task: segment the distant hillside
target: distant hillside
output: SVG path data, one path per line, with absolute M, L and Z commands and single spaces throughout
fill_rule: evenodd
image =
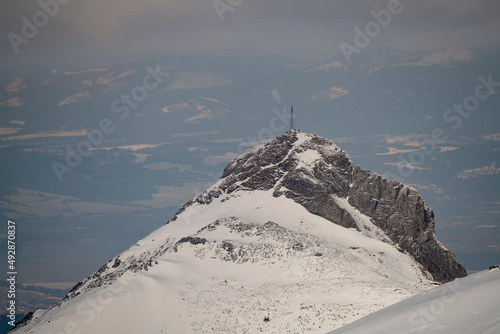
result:
M 63 297 L 52 296 L 48 294 L 36 291 L 32 291 L 18 288 L 16 291 L 16 315 L 17 313 L 16 321 L 22 319 L 28 312 L 33 311 L 38 308 L 45 309 L 49 308 L 57 303 Z M 8 296 L 8 292 L 9 288 L 4 286 L 0 286 L 0 305 L 8 305 L 9 301 Z M 0 323 L 0 333 L 5 333 L 13 327 L 7 324 L 6 312 L 2 312 L 1 317 L 2 321 Z M 66 290 L 54 289 L 46 289 L 42 287 L 28 286 L 30 288 L 37 288 L 58 294 L 64 293 Z
M 21 313 L 25 314 L 38 308 L 48 308 L 56 304 L 61 298 L 48 295 L 44 293 L 33 291 L 26 290 L 22 289 L 16 289 L 16 310 L 17 314 Z M 9 302 L 8 296 L 8 292 L 9 288 L 5 287 L 0 287 L 0 305 L 7 305 Z

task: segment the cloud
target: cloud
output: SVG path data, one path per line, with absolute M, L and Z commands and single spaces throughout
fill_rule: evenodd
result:
M 420 147 L 420 143 L 416 140 L 421 140 L 429 136 L 425 134 L 414 134 L 397 136 L 393 135 L 385 134 L 387 135 L 383 135 L 387 144 L 394 144 L 398 143 L 403 145 L 405 146 L 416 147 Z
M 337 69 L 347 70 L 347 66 L 345 65 L 344 65 L 338 61 L 333 61 L 333 62 L 325 64 L 318 66 L 318 70 L 322 70 L 328 73 L 331 71 L 335 71 Z
M 23 83 L 23 79 L 20 77 L 19 77 L 8 84 L 5 89 L 8 92 L 20 92 L 20 91 L 25 89 L 27 84 Z
M 86 132 L 86 130 L 82 129 L 78 130 L 62 131 L 50 131 L 38 132 L 31 134 L 21 135 L 4 138 L 1 139 L 3 140 L 23 140 L 37 138 L 60 137 L 84 136 Z
M 175 113 L 182 112 L 187 114 L 198 113 L 194 116 L 189 117 L 183 121 L 184 124 L 189 123 L 197 123 L 201 120 L 208 120 L 210 121 L 217 117 L 222 113 L 232 112 L 227 109 L 219 110 L 221 109 L 211 109 L 194 99 L 187 102 L 180 103 L 161 108 L 164 113 Z M 220 102 L 218 100 L 205 97 L 201 99 L 213 103 L 219 104 Z
M 457 177 L 462 179 L 475 178 L 479 176 L 485 175 L 489 175 L 500 174 L 500 168 L 496 168 L 496 164 L 494 161 L 491 165 L 473 169 L 466 170 L 458 174 Z
M 311 96 L 311 99 L 315 100 L 321 98 L 325 99 L 326 100 L 333 100 L 337 98 L 345 95 L 348 94 L 348 90 L 345 89 L 341 87 L 331 86 L 328 90 L 320 91 Z
M 57 106 L 62 106 L 64 105 L 76 103 L 85 100 L 89 100 L 91 99 L 89 90 L 87 91 L 82 93 L 82 92 L 74 94 L 59 102 Z
M 271 94 L 273 98 L 277 103 L 281 103 L 281 98 L 282 100 L 280 93 L 279 95 L 279 91 L 277 89 L 273 89 L 271 92 Z
M 185 124 L 189 123 L 193 123 L 195 124 L 202 120 L 206 120 L 210 121 L 214 119 L 216 116 L 214 112 L 206 107 L 201 105 L 197 104 L 197 109 L 200 113 L 187 119 L 183 120 L 184 125 Z
M 414 163 L 405 162 L 399 161 L 401 162 L 393 163 L 384 163 L 384 165 L 388 165 L 400 168 L 407 168 L 415 170 L 429 170 L 429 168 L 424 167 L 420 167 L 416 165 L 412 164 Z
M 0 136 L 7 135 L 15 134 L 16 133 L 23 129 L 21 128 L 10 128 L 0 127 Z
M 215 56 L 232 55 L 283 55 L 313 59 L 329 59 L 341 55 L 339 44 L 343 42 L 353 43 L 354 27 L 362 27 L 373 18 L 370 14 L 371 10 L 379 11 L 387 8 L 388 0 L 367 1 L 343 0 L 313 0 L 309 1 L 289 0 L 245 0 L 225 13 L 222 23 L 211 1 L 187 0 L 146 0 L 142 1 L 124 0 L 80 0 L 61 5 L 57 17 L 51 19 L 27 45 L 21 45 L 22 52 L 36 54 L 41 52 L 73 54 L 94 59 L 106 59 L 110 56 L 133 57 L 152 54 L 209 55 Z M 404 9 L 400 14 L 393 16 L 391 22 L 376 39 L 372 46 L 385 46 L 405 50 L 426 50 L 463 49 L 479 46 L 500 46 L 497 32 L 500 27 L 500 2 L 488 0 L 422 0 L 418 1 L 400 0 Z M 36 0 L 4 1 L 0 17 L 0 31 L 4 37 L 10 32 L 21 34 L 22 16 L 30 18 L 41 9 Z M 4 38 L 4 46 L 8 46 L 8 41 Z M 6 47 L 10 53 L 14 56 L 11 48 Z
M 107 85 L 112 82 L 119 79 L 123 78 L 136 72 L 136 70 L 128 70 L 116 75 L 115 74 L 114 72 L 113 72 L 103 76 L 98 79 L 96 83 L 98 85 Z
M 185 102 L 181 103 L 172 105 L 162 108 L 162 111 L 166 113 L 171 113 L 177 111 L 181 111 L 186 110 L 186 109 L 189 105 L 189 103 L 188 102 Z
M 495 133 L 497 134 L 485 135 L 481 136 L 483 139 L 496 141 L 500 140 L 500 133 Z
M 380 153 L 376 153 L 376 155 L 392 155 L 406 153 L 412 152 L 416 150 L 417 149 L 399 149 L 392 147 L 388 147 L 388 152 Z
M 454 62 L 464 62 L 473 61 L 475 58 L 474 54 L 471 51 L 463 49 L 447 49 L 444 51 L 436 52 L 426 56 L 419 60 L 418 61 L 403 63 L 394 66 L 401 66 L 405 65 L 414 66 L 425 66 L 438 65 L 449 66 L 449 63 Z
M 305 74 L 306 73 L 311 72 L 315 70 L 319 71 L 323 71 L 327 73 L 333 72 L 341 70 L 343 71 L 347 71 L 348 67 L 349 66 L 345 65 L 338 61 L 332 61 L 334 62 L 325 63 L 318 66 L 314 69 L 305 70 L 303 73 Z
M 157 144 L 143 144 L 129 145 L 121 146 L 99 147 L 92 148 L 92 150 L 106 150 L 119 149 L 133 151 L 138 151 L 149 148 L 154 148 L 163 145 L 163 143 L 159 143 Z
M 24 100 L 23 102 L 19 97 L 14 97 L 5 101 L 0 102 L 0 105 L 12 107 L 16 107 L 20 106 L 24 104 Z
M 66 71 L 65 70 L 64 75 L 78 75 L 91 72 L 101 72 L 109 70 L 109 68 L 98 68 L 96 69 L 87 69 L 79 71 Z
M 203 99 L 210 101 L 214 103 L 218 104 L 221 102 L 218 100 L 213 98 L 207 97 L 203 97 Z
M 439 153 L 445 152 L 449 152 L 454 151 L 459 149 L 459 147 L 449 146 L 444 146 L 440 147 L 437 147 L 440 149 Z

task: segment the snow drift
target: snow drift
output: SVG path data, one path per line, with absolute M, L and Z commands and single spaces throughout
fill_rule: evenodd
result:
M 461 278 L 417 295 L 388 307 L 332 332 L 330 334 L 363 334 L 367 333 L 374 334 L 388 333 L 397 334 L 423 333 L 444 334 L 495 334 L 500 333 L 500 269 L 493 269 L 479 272 L 465 278 Z

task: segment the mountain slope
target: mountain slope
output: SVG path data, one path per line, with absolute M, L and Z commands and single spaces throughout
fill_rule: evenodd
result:
M 254 332 L 260 329 L 277 333 L 289 330 L 296 332 L 320 332 L 340 326 L 385 306 L 408 297 L 429 287 L 431 282 L 425 277 L 416 262 L 387 243 L 367 237 L 352 229 L 346 229 L 312 214 L 296 203 L 283 197 L 275 198 L 268 192 L 256 191 L 226 200 L 222 198 L 213 205 L 193 204 L 173 222 L 158 230 L 118 257 L 99 272 L 93 275 L 66 300 L 18 331 L 23 332 L 33 328 L 39 333 L 62 331 L 68 322 L 75 323 L 85 334 L 105 329 L 106 333 L 161 332 L 173 333 L 194 332 Z M 262 321 L 268 314 L 271 322 Z
M 219 187 L 208 193 L 210 198 L 225 192 L 230 193 L 237 190 L 273 190 L 273 196 L 277 197 L 283 195 L 298 202 L 311 212 L 342 226 L 357 229 L 373 237 L 378 230 L 373 225 L 383 230 L 392 242 L 415 258 L 437 281 L 446 282 L 458 277 L 466 276 L 465 270 L 455 259 L 453 255 L 436 240 L 434 232 L 434 214 L 416 190 L 395 181 L 388 181 L 378 175 L 352 165 L 346 153 L 329 140 L 317 136 L 290 131 L 264 147 L 254 148 L 228 164 L 222 176 L 224 180 Z M 356 219 L 357 213 L 352 213 L 352 208 L 371 218 L 371 221 Z M 201 196 L 196 201 L 207 201 Z
M 492 334 L 500 332 L 500 317 L 498 313 L 500 306 L 500 270 L 496 269 L 488 271 L 482 271 L 465 278 L 461 278 L 417 295 L 367 316 L 353 323 L 332 332 L 330 334 L 399 333 L 403 334 L 414 333 L 423 333 L 450 334 L 454 333 L 469 334 Z
M 181 208 L 172 220 L 112 260 L 75 287 L 63 301 L 49 311 L 38 311 L 14 332 L 48 333 L 80 330 L 84 333 L 156 333 L 257 332 L 302 332 L 319 333 L 342 326 L 370 313 L 432 287 L 433 280 L 446 280 L 464 274 L 452 254 L 439 245 L 434 236 L 432 213 L 414 190 L 394 182 L 389 182 L 351 165 L 347 155 L 330 141 L 316 136 L 292 131 L 263 146 L 252 149 L 228 164 L 220 181 Z M 380 191 L 370 217 L 363 195 Z M 438 261 L 426 254 L 429 245 Z M 384 222 L 380 215 L 388 212 L 392 214 Z M 380 185 L 394 190 L 379 191 Z M 422 256 L 411 256 L 415 248 Z M 389 209 L 395 195 L 396 207 Z

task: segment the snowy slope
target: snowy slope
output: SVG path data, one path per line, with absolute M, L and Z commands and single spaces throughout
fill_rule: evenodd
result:
M 484 271 L 456 280 L 422 293 L 367 316 L 351 324 L 334 331 L 330 334 L 340 334 L 344 333 L 359 334 L 397 333 L 402 334 L 418 333 L 453 334 L 457 333 L 466 334 L 500 334 L 500 269 L 493 269 Z
M 113 259 L 75 287 L 63 301 L 49 311 L 37 311 L 25 325 L 15 329 L 15 333 L 254 333 L 322 333 L 343 326 L 364 316 L 426 290 L 436 284 L 429 273 L 406 252 L 402 252 L 372 220 L 350 204 L 349 200 L 332 194 L 329 198 L 353 218 L 353 228 L 346 228 L 312 213 L 291 198 L 276 195 L 276 189 L 284 189 L 283 178 L 277 174 L 275 187 L 259 191 L 260 184 L 251 189 L 252 182 L 244 179 L 233 184 L 224 178 L 181 209 L 172 220 Z M 290 151 L 282 161 L 290 157 L 315 181 L 313 166 L 322 162 L 317 152 L 343 157 L 344 153 L 332 144 L 325 144 L 314 150 Z M 294 148 L 310 142 L 312 135 L 298 134 Z M 231 163 L 231 169 L 243 157 L 250 155 L 259 161 L 258 149 L 253 149 Z M 242 187 L 224 190 L 222 184 Z
M 419 265 L 409 256 L 400 252 L 390 244 L 370 238 L 355 230 L 341 227 L 310 213 L 297 203 L 283 197 L 275 198 L 268 192 L 241 193 L 229 198 L 220 198 L 209 205 L 196 204 L 189 207 L 174 221 L 162 227 L 119 256 L 125 262 L 130 258 L 143 258 L 145 253 L 164 248 L 165 240 L 169 247 L 165 253 L 154 259 L 157 263 L 146 271 L 126 272 L 112 282 L 92 288 L 92 280 L 88 281 L 89 288 L 81 287 L 81 293 L 45 313 L 38 312 L 35 319 L 15 332 L 48 333 L 66 332 L 66 328 L 81 329 L 81 333 L 187 333 L 225 332 L 250 333 L 261 331 L 277 333 L 286 331 L 320 333 L 343 325 L 428 288 L 431 284 L 422 273 Z M 203 244 L 181 243 L 174 247 L 176 241 L 189 236 L 207 240 Z M 270 322 L 262 321 L 269 314 Z

